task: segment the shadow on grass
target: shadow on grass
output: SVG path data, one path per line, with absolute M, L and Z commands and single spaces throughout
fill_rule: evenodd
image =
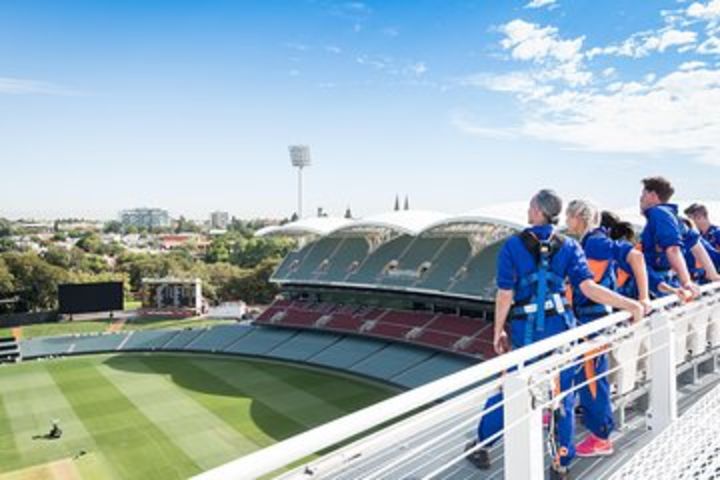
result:
M 328 413 L 323 415 L 324 402 L 318 402 L 318 414 L 315 421 L 309 425 L 306 419 L 295 418 L 288 413 L 295 407 L 282 401 L 282 391 L 273 392 L 273 398 L 269 397 L 267 386 L 272 380 L 259 385 L 255 383 L 241 384 L 229 382 L 210 374 L 204 369 L 197 366 L 196 362 L 215 362 L 227 364 L 232 359 L 213 359 L 176 356 L 123 355 L 107 358 L 103 363 L 112 368 L 137 374 L 166 375 L 178 387 L 205 395 L 217 397 L 226 397 L 224 401 L 217 403 L 225 420 L 241 429 L 243 410 L 240 403 L 235 411 L 228 399 L 250 399 L 250 417 L 255 426 L 269 437 L 277 441 L 287 438 L 334 419 L 333 409 L 324 409 Z M 286 378 L 294 373 L 301 375 L 307 374 L 311 381 L 314 377 L 322 376 L 334 378 L 334 375 L 315 372 L 303 372 L 301 368 L 248 361 L 244 359 L 238 361 L 238 373 L 242 375 L 242 368 L 250 362 L 254 368 L 258 366 L 281 381 L 288 383 Z M 365 406 L 384 397 L 382 388 L 368 385 L 365 387 L 373 393 L 365 403 L 354 401 L 349 402 L 355 408 Z M 321 391 L 313 391 L 312 385 L 316 382 L 308 381 L 308 392 L 322 398 Z M 342 388 L 343 381 L 361 384 L 337 375 L 337 387 Z M 212 405 L 212 399 L 206 399 Z M 296 389 L 301 387 L 295 383 Z

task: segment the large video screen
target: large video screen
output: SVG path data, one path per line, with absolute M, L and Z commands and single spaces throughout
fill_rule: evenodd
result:
M 68 314 L 99 312 L 123 310 L 123 282 L 103 282 L 101 283 L 63 284 L 58 286 L 59 313 Z

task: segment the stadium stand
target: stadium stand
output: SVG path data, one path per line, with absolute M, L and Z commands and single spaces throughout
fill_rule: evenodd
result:
M 409 388 L 413 388 L 471 366 L 475 363 L 472 359 L 442 355 L 435 355 L 403 372 L 391 378 L 393 383 L 397 383 Z
M 421 279 L 415 286 L 419 288 L 442 291 L 448 288 L 452 280 L 460 269 L 468 260 L 471 254 L 471 246 L 466 238 L 450 238 L 448 243 L 444 248 L 441 255 L 436 258 L 425 277 Z
M 192 342 L 206 331 L 203 329 L 187 329 L 177 333 L 176 335 L 161 347 L 161 350 L 181 350 L 188 346 Z
M 418 237 L 413 240 L 403 254 L 395 263 L 391 264 L 393 268 L 385 269 L 379 283 L 391 285 L 411 285 L 424 278 L 424 274 L 431 268 L 433 261 L 447 242 L 447 238 L 426 238 Z M 425 272 L 421 269 L 426 267 Z
M 355 273 L 350 273 L 344 280 L 348 282 L 363 284 L 376 284 L 385 269 L 391 261 L 399 259 L 414 240 L 413 236 L 407 235 L 401 235 L 383 244 L 374 251 L 361 263 Z
M 297 334 L 297 330 L 287 329 L 283 329 L 261 328 L 252 328 L 250 332 L 245 335 L 242 335 L 239 339 L 218 351 L 233 353 L 240 353 L 248 355 L 264 355 Z
M 158 350 L 178 334 L 177 330 L 166 331 L 164 330 L 147 330 L 145 331 L 135 331 L 130 333 L 127 339 L 123 344 L 118 346 L 119 350 L 127 351 L 140 350 L 138 351 Z
M 487 247 L 471 258 L 461 270 L 464 269 L 450 285 L 447 290 L 450 293 L 457 293 L 472 296 L 479 298 L 491 298 L 495 290 L 495 268 L 497 255 L 502 245 L 502 242 L 498 242 Z
M 299 333 L 271 350 L 266 354 L 273 357 L 282 358 L 288 360 L 305 361 L 326 349 L 338 341 L 341 337 L 336 335 L 306 331 Z
M 314 304 L 300 301 L 290 302 L 284 300 L 273 304 L 267 309 L 273 311 L 273 316 L 261 315 L 256 319 L 256 324 L 334 331 L 369 336 L 415 344 L 483 358 L 488 358 L 494 355 L 491 349 L 486 348 L 492 341 L 491 323 L 483 319 L 451 314 L 377 308 L 344 306 L 329 304 Z
M 368 241 L 364 238 L 355 238 L 347 237 L 342 246 L 329 261 L 326 270 L 318 272 L 317 278 L 329 282 L 338 282 L 342 281 L 358 267 L 360 263 L 368 254 L 370 247 Z
M 176 352 L 217 353 L 257 357 L 333 369 L 406 388 L 417 386 L 422 382 L 434 380 L 451 371 L 453 366 L 458 369 L 478 361 L 455 354 L 447 354 L 408 345 L 393 344 L 375 339 L 341 335 L 329 332 L 240 325 L 220 325 L 215 327 L 189 330 L 157 330 L 34 338 L 21 341 L 19 345 L 23 360 L 47 357 L 99 353 L 171 351 Z M 421 367 L 427 361 L 427 369 Z
M 306 254 L 299 262 L 296 269 L 288 274 L 285 278 L 292 279 L 300 278 L 303 279 L 313 279 L 316 275 L 321 273 L 320 268 L 324 261 L 329 260 L 336 251 L 342 247 L 343 239 L 336 237 L 324 237 L 309 246 Z
M 357 337 L 344 337 L 308 359 L 309 363 L 340 369 L 346 369 L 357 363 L 366 359 L 387 346 L 389 344 L 375 340 Z
M 103 352 L 117 349 L 123 340 L 127 337 L 127 333 L 103 333 L 105 334 L 76 336 L 69 347 L 69 351 L 76 354 L 83 353 Z
M 0 363 L 13 363 L 20 360 L 20 352 L 19 347 L 15 338 L 11 336 L 9 337 L 4 337 L 0 338 Z
M 231 325 L 221 325 L 210 329 L 204 330 L 206 331 L 188 344 L 184 349 L 192 351 L 208 351 L 212 352 L 221 351 L 242 337 L 248 334 L 253 330 L 252 327 Z
M 396 344 L 391 344 L 364 360 L 350 367 L 351 371 L 360 373 L 371 377 L 391 379 L 393 377 L 412 368 L 433 355 L 432 350 L 420 349 L 406 345 Z

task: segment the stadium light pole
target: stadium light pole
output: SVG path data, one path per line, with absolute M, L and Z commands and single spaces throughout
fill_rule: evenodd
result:
M 306 145 L 291 145 L 289 148 L 290 157 L 292 166 L 298 168 L 298 218 L 302 218 L 302 202 L 303 198 L 302 179 L 302 169 L 311 165 L 310 147 Z

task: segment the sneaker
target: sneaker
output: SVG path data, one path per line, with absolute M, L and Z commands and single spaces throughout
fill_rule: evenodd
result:
M 491 463 L 490 459 L 490 455 L 488 449 L 482 448 L 471 453 L 466 456 L 467 460 L 471 463 L 478 469 L 482 470 L 486 470 L 490 469 Z M 471 449 L 477 445 L 477 441 L 472 441 L 465 446 L 465 452 Z
M 579 457 L 586 457 L 607 456 L 613 454 L 613 442 L 609 439 L 602 439 L 590 433 L 581 443 L 576 446 L 576 455 Z

